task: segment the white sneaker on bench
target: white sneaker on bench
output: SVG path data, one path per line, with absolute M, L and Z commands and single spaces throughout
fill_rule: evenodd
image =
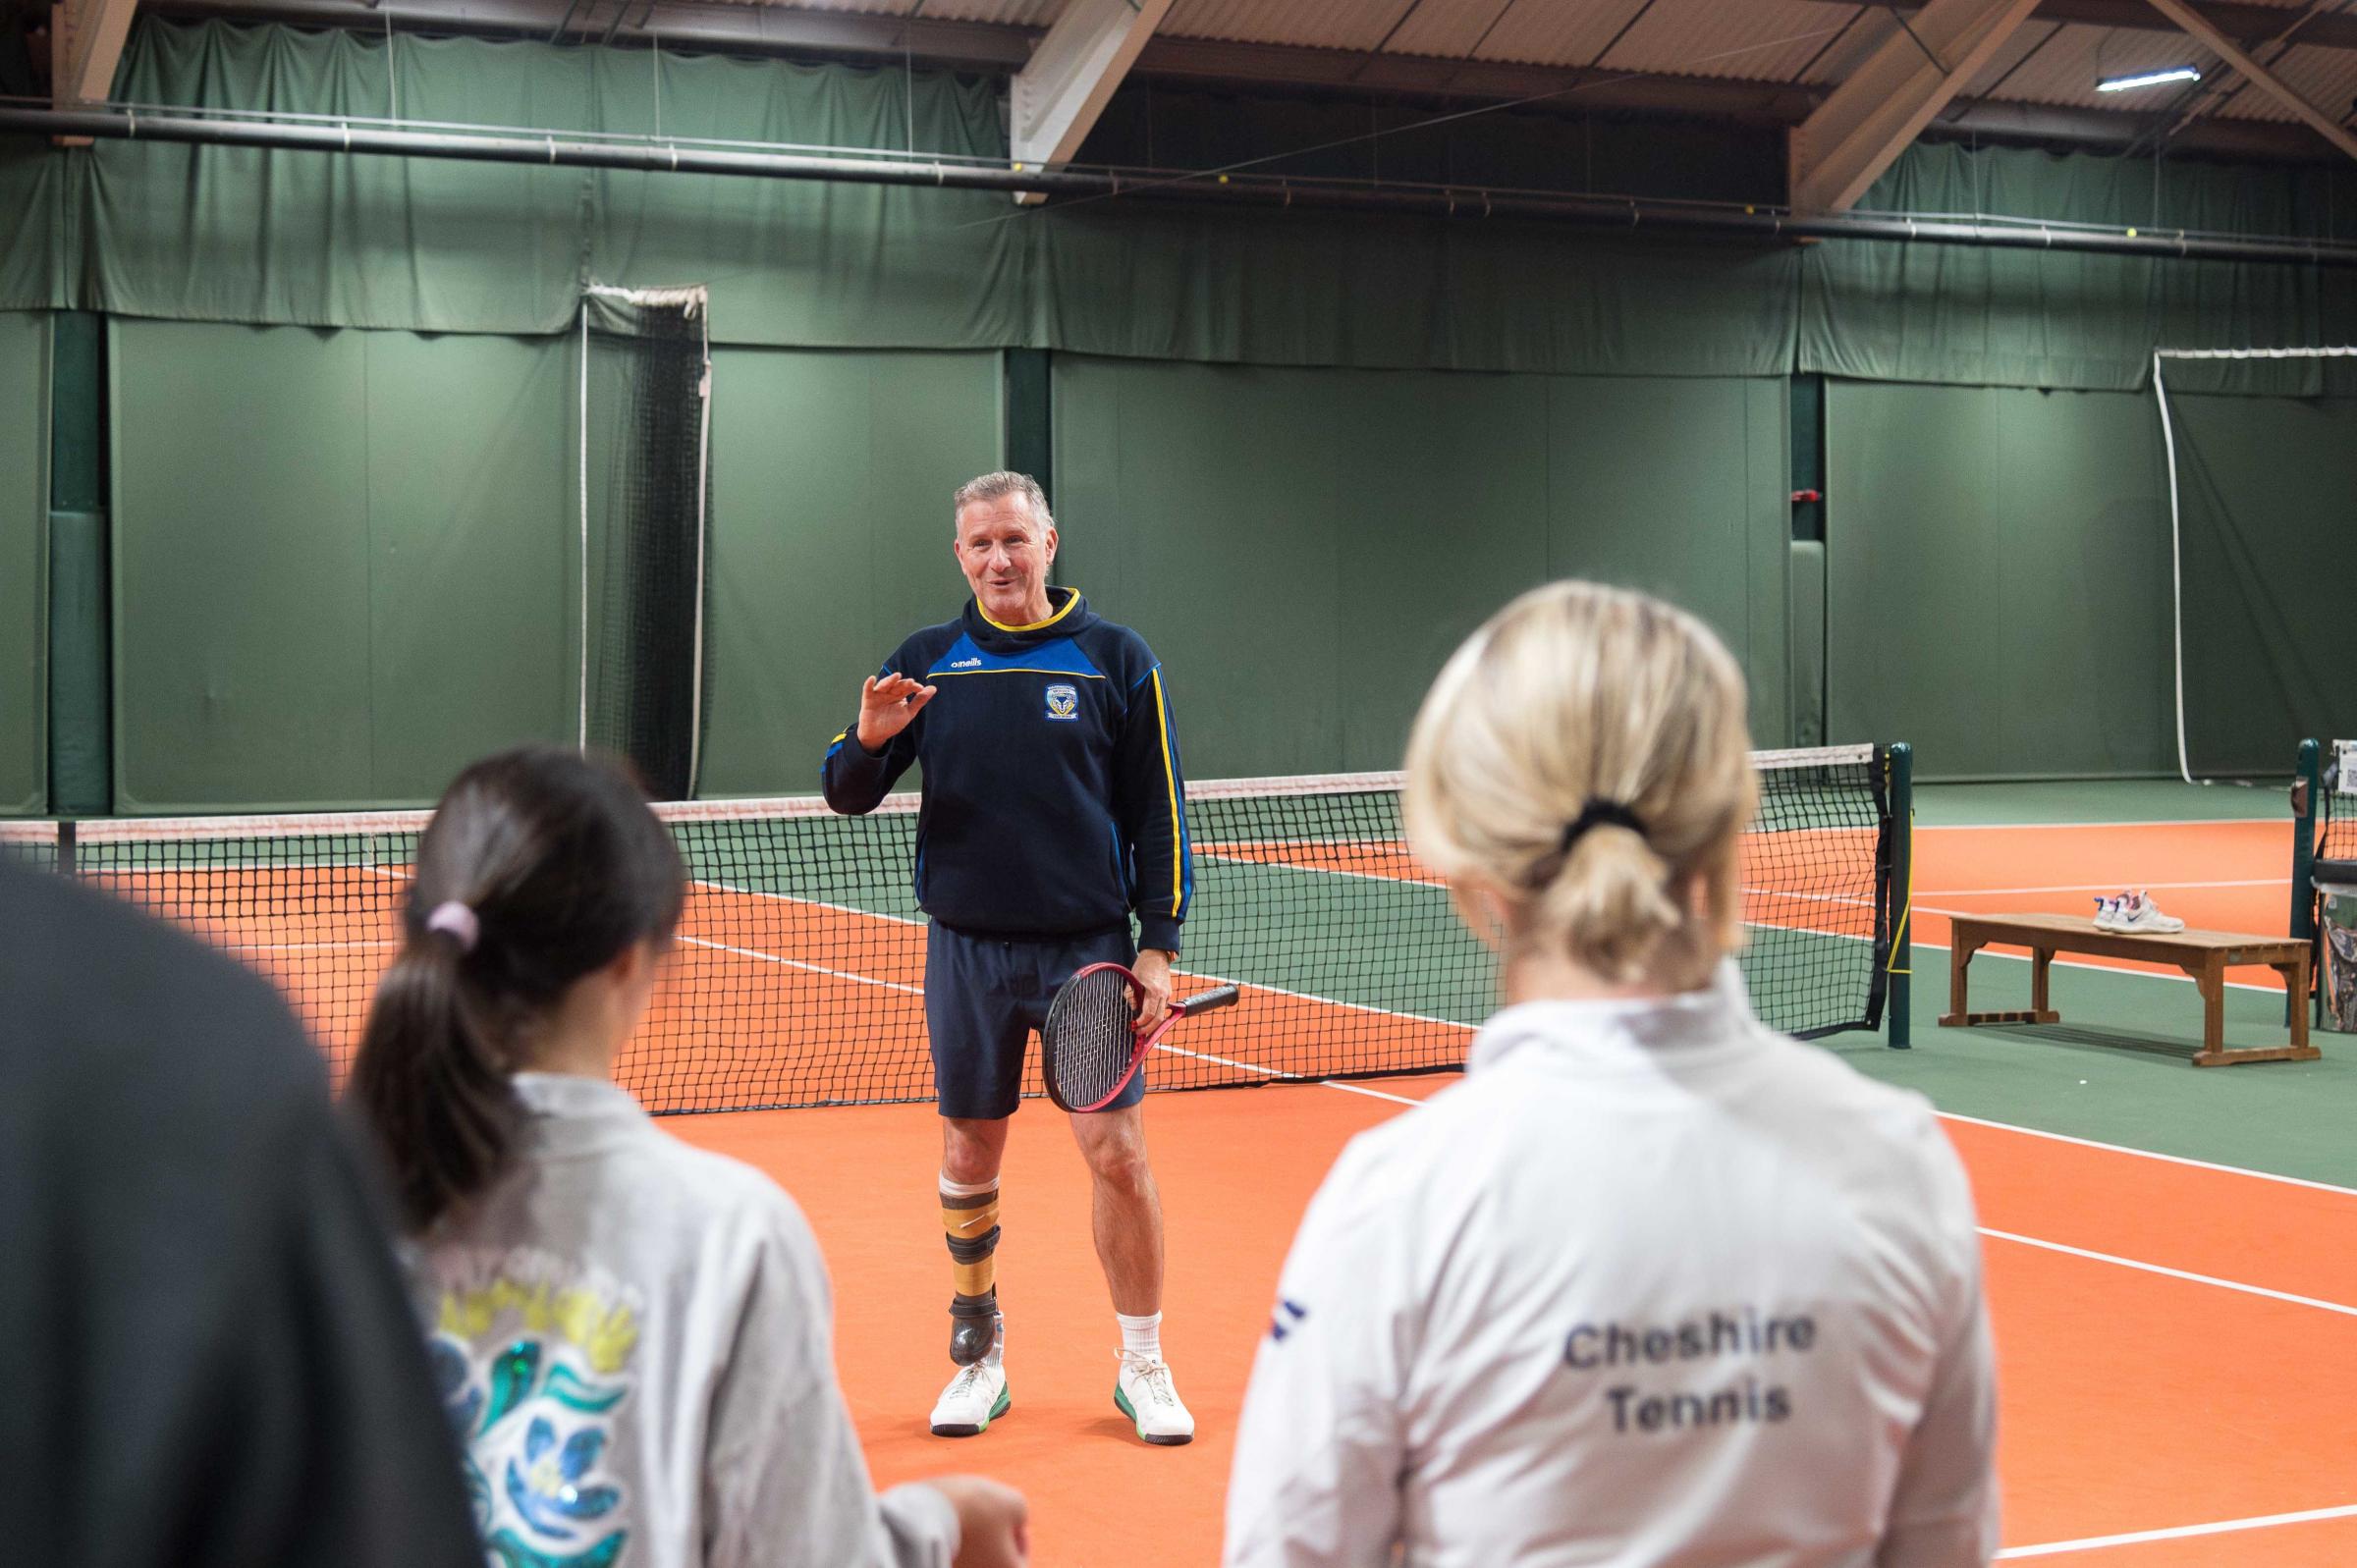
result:
M 2139 891 L 2122 896 L 2110 929 L 2122 934 L 2173 934 L 2185 930 L 2184 920 L 2163 913 L 2146 892 Z

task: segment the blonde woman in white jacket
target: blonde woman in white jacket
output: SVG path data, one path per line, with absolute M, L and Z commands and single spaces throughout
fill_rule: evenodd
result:
M 1992 1358 L 1968 1183 L 1926 1104 L 1759 1024 L 1729 955 L 1740 942 L 1739 836 L 1755 808 L 1741 676 L 1717 637 L 1689 616 L 1640 595 L 1565 581 L 1516 599 L 1456 652 L 1424 703 L 1410 740 L 1405 815 L 1414 849 L 1450 883 L 1464 919 L 1499 950 L 1505 1006 L 1476 1036 L 1465 1081 L 1350 1143 L 1303 1218 L 1246 1397 L 1229 1495 L 1226 1560 L 1233 1568 L 1358 1564 L 1954 1568 L 1987 1563 L 1997 1545 Z
M 488 1559 L 511 1568 L 992 1568 L 1025 1560 L 1023 1499 L 996 1483 L 955 1477 L 875 1495 L 834 1373 L 830 1285 L 815 1238 L 792 1199 L 758 1171 L 672 1139 L 611 1079 L 615 1058 L 642 1016 L 682 909 L 685 872 L 670 836 L 620 769 L 554 747 L 529 747 L 478 762 L 455 781 L 421 838 L 400 952 L 380 983 L 349 1091 L 383 1147 L 410 1233 L 412 1280 L 444 1407 L 466 1449 L 466 1476 Z

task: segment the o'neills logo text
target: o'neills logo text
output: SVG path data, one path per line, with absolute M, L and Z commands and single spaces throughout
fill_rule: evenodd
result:
M 1565 1338 L 1564 1364 L 1577 1372 L 1631 1370 L 1695 1362 L 1767 1362 L 1781 1356 L 1808 1354 L 1816 1344 L 1817 1328 L 1809 1315 L 1774 1316 L 1745 1307 L 1661 1325 L 1580 1323 Z M 1688 1430 L 1741 1422 L 1780 1424 L 1794 1414 L 1790 1389 L 1745 1370 L 1739 1379 L 1705 1391 L 1649 1392 L 1634 1382 L 1618 1382 L 1603 1389 L 1617 1433 Z

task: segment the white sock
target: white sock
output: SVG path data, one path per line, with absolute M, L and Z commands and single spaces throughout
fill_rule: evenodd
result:
M 1157 1312 L 1147 1316 L 1116 1315 L 1123 1336 L 1124 1354 L 1137 1358 L 1158 1361 L 1162 1359 L 1160 1336 L 1162 1314 Z

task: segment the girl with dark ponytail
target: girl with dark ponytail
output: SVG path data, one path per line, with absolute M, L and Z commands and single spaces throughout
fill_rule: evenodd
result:
M 685 879 L 677 846 L 629 777 L 612 765 L 545 745 L 509 751 L 471 766 L 451 785 L 420 841 L 400 952 L 379 982 L 349 1096 L 374 1133 L 394 1178 L 442 1401 L 463 1441 L 477 1524 L 494 1558 L 576 1568 L 735 1564 L 1004 1565 L 1023 1560 L 1023 1500 L 995 1483 L 956 1477 L 874 1494 L 834 1377 L 830 1289 L 815 1239 L 792 1200 L 759 1172 L 669 1138 L 611 1077 L 616 1057 L 643 1016 L 682 914 Z

